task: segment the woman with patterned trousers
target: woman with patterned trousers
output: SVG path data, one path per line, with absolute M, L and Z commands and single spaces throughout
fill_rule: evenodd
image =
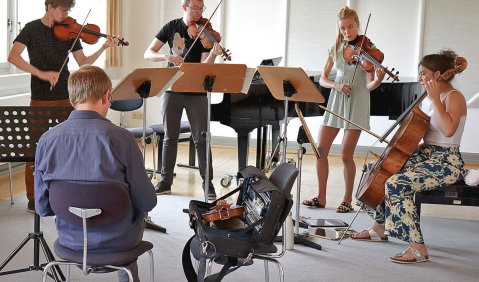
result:
M 414 194 L 418 192 L 437 189 L 454 183 L 461 179 L 465 173 L 464 165 L 459 148 L 466 120 L 467 110 L 465 98 L 462 93 L 454 88 L 450 83 L 454 75 L 444 81 L 438 78 L 446 71 L 454 68 L 454 62 L 457 56 L 453 51 L 444 50 L 436 54 L 426 55 L 419 64 L 419 81 L 425 88 L 427 95 L 422 103 L 421 108 L 431 119 L 423 142 L 399 172 L 388 179 L 385 185 L 385 200 L 374 210 L 369 208 L 368 213 L 374 220 L 372 227 L 367 230 L 352 235 L 351 239 L 369 241 L 387 241 L 389 236 L 396 238 L 409 243 L 409 247 L 402 253 L 389 258 L 392 262 L 401 263 L 416 263 L 428 261 L 428 253 L 421 230 L 419 216 L 414 201 Z

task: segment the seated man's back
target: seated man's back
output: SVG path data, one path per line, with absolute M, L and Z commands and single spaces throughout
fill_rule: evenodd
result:
M 41 138 L 37 146 L 35 166 L 35 190 L 36 212 L 42 216 L 54 215 L 50 207 L 48 195 L 49 181 L 55 180 L 97 182 L 111 182 L 123 184 L 129 192 L 132 206 L 131 211 L 119 222 L 105 226 L 89 228 L 89 236 L 88 241 L 89 251 L 99 251 L 104 252 L 125 250 L 134 246 L 141 240 L 144 228 L 144 219 L 148 211 L 152 210 L 156 203 L 156 195 L 153 187 L 146 173 L 140 151 L 132 135 L 128 131 L 113 124 L 105 118 L 109 105 L 110 100 L 111 82 L 106 74 L 101 69 L 91 66 L 81 68 L 70 76 L 69 83 L 70 100 L 75 108 L 68 120 L 46 132 Z M 76 250 L 81 250 L 83 246 L 82 228 L 61 220 L 57 218 L 56 223 L 59 236 L 59 241 L 63 246 Z

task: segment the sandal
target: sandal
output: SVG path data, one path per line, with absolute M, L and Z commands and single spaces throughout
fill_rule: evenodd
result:
M 351 203 L 346 202 L 342 202 L 338 208 L 336 210 L 337 213 L 348 213 L 354 211 L 354 209 L 351 204 Z
M 315 197 L 309 200 L 304 200 L 302 204 L 309 207 L 321 208 L 325 208 L 325 205 L 323 205 L 319 204 L 319 201 L 317 197 Z
M 424 262 L 429 261 L 428 256 L 424 256 L 416 249 L 412 247 L 408 247 L 405 251 L 400 254 L 397 254 L 396 256 L 388 258 L 393 262 L 403 264 L 411 264 Z M 406 252 L 409 252 L 415 257 L 411 259 L 404 259 L 402 258 Z
M 383 235 L 383 237 L 379 236 L 380 235 L 371 228 L 368 229 L 363 231 L 359 233 L 351 234 L 350 237 L 352 239 L 358 241 L 381 242 L 388 242 L 388 236 Z

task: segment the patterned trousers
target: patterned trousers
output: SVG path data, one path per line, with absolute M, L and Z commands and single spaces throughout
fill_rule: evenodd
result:
M 388 179 L 385 185 L 385 198 L 376 209 L 366 208 L 367 213 L 378 223 L 384 225 L 386 230 L 390 236 L 411 243 L 424 243 L 423 236 L 421 230 L 419 217 L 414 200 L 414 194 L 417 192 L 440 189 L 445 186 L 455 183 L 461 179 L 465 174 L 464 163 L 458 147 L 445 147 L 433 145 L 421 144 L 399 172 Z

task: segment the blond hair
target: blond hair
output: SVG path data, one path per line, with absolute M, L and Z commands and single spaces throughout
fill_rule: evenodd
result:
M 110 79 L 103 69 L 95 66 L 89 65 L 83 65 L 82 67 L 70 75 L 68 82 L 69 99 L 71 104 L 74 106 L 78 104 L 83 103 L 87 101 L 96 101 L 101 99 L 104 94 L 107 90 L 112 88 L 112 83 Z
M 357 12 L 347 6 L 342 7 L 337 14 L 337 22 L 351 17 L 357 24 L 359 28 L 360 23 L 359 22 L 359 18 Z M 337 31 L 337 35 L 335 43 L 333 49 L 334 47 L 333 58 L 335 62 L 336 60 L 337 52 L 340 44 L 343 40 L 344 39 L 338 24 Z

